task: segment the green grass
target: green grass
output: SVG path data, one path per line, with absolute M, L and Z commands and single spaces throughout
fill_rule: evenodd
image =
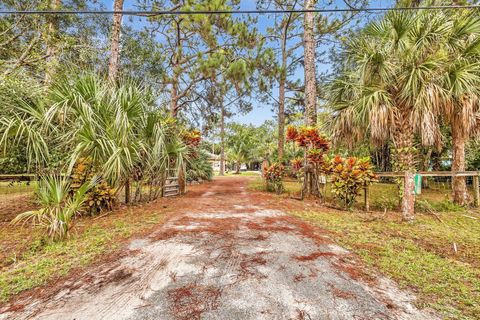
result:
M 163 214 L 156 212 L 136 212 L 135 208 L 131 208 L 122 212 L 118 212 L 94 222 L 91 218 L 85 218 L 79 223 L 81 227 L 77 234 L 62 242 L 52 242 L 40 236 L 33 239 L 29 248 L 18 256 L 12 255 L 11 260 L 14 262 L 0 269 L 0 302 L 8 300 L 11 296 L 25 290 L 46 284 L 53 279 L 67 275 L 74 268 L 87 266 L 98 258 L 118 249 L 122 239 L 126 239 L 135 233 L 145 230 L 162 221 Z
M 33 192 L 35 188 L 36 182 L 30 182 L 30 185 L 25 182 L 14 182 L 14 183 L 2 181 L 0 183 L 0 196 L 3 194 L 27 193 L 32 192 Z
M 226 173 L 225 172 L 225 176 L 260 176 L 260 175 L 259 171 L 242 171 L 238 174 L 235 173 L 235 171 L 230 171 Z M 215 173 L 215 176 L 218 176 L 218 173 Z
M 372 221 L 371 215 L 352 212 L 312 212 L 296 212 L 292 214 L 335 233 L 333 237 L 338 243 L 354 252 L 369 266 L 396 280 L 403 287 L 413 288 L 417 294 L 419 307 L 431 307 L 439 311 L 446 319 L 478 319 L 480 312 L 480 220 L 475 220 L 458 213 L 441 213 L 442 223 L 429 216 L 418 214 L 415 223 L 402 223 L 396 218 L 389 217 Z M 458 251 L 456 254 L 453 248 L 454 242 L 457 246 Z

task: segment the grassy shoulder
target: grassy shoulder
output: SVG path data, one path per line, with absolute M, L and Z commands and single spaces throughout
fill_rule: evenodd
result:
M 0 302 L 5 301 L 14 295 L 22 291 L 46 284 L 52 280 L 66 275 L 74 269 L 85 267 L 93 263 L 100 257 L 113 252 L 120 247 L 122 241 L 132 236 L 149 230 L 163 221 L 164 213 L 139 207 L 129 207 L 112 213 L 99 219 L 83 218 L 79 220 L 71 237 L 64 241 L 58 242 L 53 242 L 45 238 L 41 231 L 27 225 L 23 227 L 6 224 L 0 225 L 0 244 L 2 244 L 0 270 Z
M 448 212 L 441 214 L 442 223 L 432 217 L 419 214 L 413 223 L 401 223 L 398 216 L 388 216 L 381 219 L 372 219 L 371 215 L 354 212 L 332 212 L 311 211 L 307 212 L 293 212 L 292 214 L 333 232 L 335 240 L 361 257 L 365 263 L 397 281 L 401 286 L 412 288 L 418 295 L 420 307 L 430 306 L 441 312 L 448 319 L 477 319 L 480 312 L 480 215 L 475 215 L 476 220 L 458 213 Z
M 289 213 L 331 232 L 335 241 L 356 254 L 370 267 L 397 281 L 400 286 L 412 289 L 417 294 L 419 307 L 431 307 L 437 310 L 447 319 L 479 319 L 480 311 L 480 212 L 470 212 L 450 204 L 440 190 L 431 189 L 424 192 L 418 203 L 422 206 L 428 206 L 436 211 L 440 221 L 432 215 L 417 213 L 415 222 L 403 223 L 398 212 L 380 210 L 372 213 L 325 209 L 289 212 Z M 393 185 L 378 184 L 373 186 L 372 195 L 374 203 L 390 203 L 398 201 Z M 283 198 L 299 192 L 300 185 L 293 181 L 285 181 L 286 193 Z M 250 180 L 249 189 L 264 192 L 265 186 L 261 179 Z M 381 205 L 376 206 L 381 209 Z
M 36 181 L 28 182 L 30 183 L 24 182 L 12 182 L 0 181 L 0 197 L 1 195 L 10 194 L 27 193 L 31 193 L 33 192 L 36 185 Z

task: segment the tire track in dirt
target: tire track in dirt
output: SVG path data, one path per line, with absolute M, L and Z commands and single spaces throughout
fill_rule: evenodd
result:
M 0 310 L 0 319 L 186 319 L 436 319 L 433 314 L 413 308 L 414 297 L 407 292 L 399 290 L 393 282 L 381 277 L 366 277 L 362 272 L 362 268 L 349 252 L 335 245 L 322 230 L 283 213 L 278 198 L 245 191 L 246 178 L 223 178 L 214 182 L 201 192 L 194 188 L 192 192 L 169 203 L 178 205 L 176 213 L 147 238 L 133 240 L 118 260 L 111 263 L 98 266 L 79 276 L 73 281 L 62 283 L 59 290 L 49 295 L 15 301 Z

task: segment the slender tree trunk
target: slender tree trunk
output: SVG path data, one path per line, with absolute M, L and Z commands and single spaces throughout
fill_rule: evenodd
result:
M 221 114 L 220 121 L 221 119 L 220 128 L 220 136 L 221 140 L 220 147 L 220 170 L 219 175 L 222 176 L 225 174 L 225 112 L 224 108 L 223 101 L 221 101 Z
M 111 36 L 111 41 L 109 65 L 108 70 L 108 80 L 113 83 L 115 82 L 117 78 L 119 61 L 120 40 L 121 32 L 122 14 L 114 14 L 113 19 L 112 29 Z M 130 200 L 130 179 L 128 176 L 125 182 L 125 203 L 129 204 Z M 114 11 L 123 11 L 123 0 L 115 0 L 114 5 Z
M 122 14 L 114 14 L 113 21 L 111 37 L 111 51 L 110 56 L 108 73 L 108 77 L 110 81 L 114 82 L 117 78 L 119 63 L 119 57 L 121 29 L 122 19 Z M 114 11 L 123 11 L 123 6 L 124 0 L 115 0 L 114 5 Z
M 172 116 L 176 117 L 178 112 L 179 88 L 180 66 L 180 61 L 182 57 L 182 45 L 181 30 L 180 25 L 181 21 L 175 21 L 176 25 L 176 45 L 175 52 L 173 58 L 173 75 L 171 81 L 171 91 L 170 89 L 171 94 L 170 111 Z
M 130 182 L 128 178 L 125 183 L 125 187 L 124 185 L 125 191 L 125 202 L 126 204 L 130 203 Z
M 451 126 L 452 130 L 452 172 L 458 172 L 465 171 L 465 150 L 466 136 L 465 131 L 462 125 L 463 118 L 461 113 L 455 113 L 453 117 Z M 465 177 L 452 177 L 452 185 L 453 201 L 458 204 L 462 205 L 466 204 L 468 200 L 468 196 L 466 184 Z
M 172 117 L 176 117 L 178 113 L 178 78 L 174 73 L 174 77 L 172 79 L 172 86 L 170 91 L 171 95 L 170 110 Z
M 58 47 L 57 49 L 56 43 L 58 39 L 58 17 L 52 15 L 47 16 L 48 22 L 46 30 L 45 40 L 46 46 L 46 61 L 44 83 L 49 84 L 52 80 L 54 75 L 57 68 L 58 60 L 57 53 Z M 52 0 L 50 6 L 51 10 L 59 10 L 62 4 L 60 0 Z
M 314 13 L 310 12 L 306 12 L 304 19 L 304 64 L 305 86 L 305 113 L 306 123 L 309 125 L 316 125 L 317 120 L 316 99 L 317 95 L 316 91 L 315 60 L 315 48 L 314 25 Z M 311 10 L 315 8 L 315 0 L 305 0 L 305 10 Z
M 284 24 L 282 32 L 281 47 L 281 52 L 282 56 L 281 61 L 281 73 L 279 83 L 279 98 L 278 121 L 278 157 L 279 163 L 283 161 L 284 154 L 285 136 L 285 90 L 287 74 L 287 37 L 291 19 L 293 14 L 290 14 Z
M 286 58 L 282 49 L 282 73 L 279 84 L 279 98 L 278 121 L 278 159 L 280 163 L 283 161 L 284 154 L 285 134 L 285 81 L 286 83 L 285 74 L 285 65 L 283 62 Z
M 236 161 L 236 174 L 239 174 L 240 173 L 240 169 L 241 163 L 238 161 Z

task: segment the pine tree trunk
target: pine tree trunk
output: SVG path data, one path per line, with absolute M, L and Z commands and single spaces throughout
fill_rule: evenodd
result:
M 315 49 L 314 26 L 314 13 L 310 12 L 306 12 L 304 20 L 304 64 L 305 86 L 305 101 L 306 123 L 309 125 L 316 125 L 317 120 L 316 99 L 317 95 L 316 90 L 315 63 Z M 315 0 L 305 0 L 305 10 L 311 10 L 315 8 Z
M 180 61 L 182 57 L 182 45 L 183 47 L 181 35 L 180 21 L 175 21 L 176 25 L 176 45 L 175 52 L 172 58 L 173 64 L 173 75 L 171 81 L 171 91 L 170 89 L 171 97 L 170 110 L 172 117 L 176 117 L 178 112 L 179 107 L 178 103 L 179 97 L 179 89 L 180 67 Z
M 461 113 L 455 113 L 453 117 L 451 126 L 452 130 L 452 172 L 460 172 L 465 171 L 465 148 L 466 136 L 464 128 L 462 126 L 462 117 Z M 466 184 L 465 177 L 452 177 L 452 183 L 453 201 L 458 204 L 462 205 L 466 204 L 468 200 L 468 196 Z
M 122 14 L 114 14 L 113 21 L 111 39 L 111 50 L 109 64 L 108 77 L 110 81 L 114 82 L 117 78 L 119 63 L 120 38 L 121 32 Z M 115 0 L 114 5 L 114 11 L 123 11 L 123 6 L 124 0 Z
M 175 118 L 177 116 L 178 112 L 178 78 L 174 73 L 174 76 L 172 80 L 172 86 L 170 91 L 171 97 L 170 108 L 171 116 Z
M 280 79 L 279 88 L 279 98 L 278 121 L 278 159 L 280 163 L 283 161 L 284 154 L 285 134 L 285 81 L 286 83 L 284 67 L 286 67 L 284 63 L 282 63 L 282 74 Z M 284 60 L 285 56 L 283 56 L 282 61 Z M 282 55 L 284 54 L 282 51 Z
M 47 84 L 49 84 L 53 78 L 54 75 L 57 68 L 58 61 L 57 54 L 56 42 L 58 37 L 58 17 L 52 15 L 47 16 L 48 22 L 46 30 L 45 40 L 46 46 L 46 62 L 44 82 Z M 50 7 L 53 10 L 59 10 L 62 4 L 60 0 L 52 0 Z
M 281 68 L 281 72 L 279 84 L 279 98 L 278 121 L 278 158 L 279 162 L 282 162 L 284 156 L 285 134 L 285 91 L 287 71 L 287 36 L 290 23 L 292 15 L 290 14 L 283 28 L 282 34 L 281 55 L 282 53 Z
M 221 119 L 220 128 L 221 147 L 220 154 L 220 168 L 219 175 L 222 176 L 225 174 L 225 112 L 223 104 L 223 101 L 221 101 L 221 114 L 220 121 Z

